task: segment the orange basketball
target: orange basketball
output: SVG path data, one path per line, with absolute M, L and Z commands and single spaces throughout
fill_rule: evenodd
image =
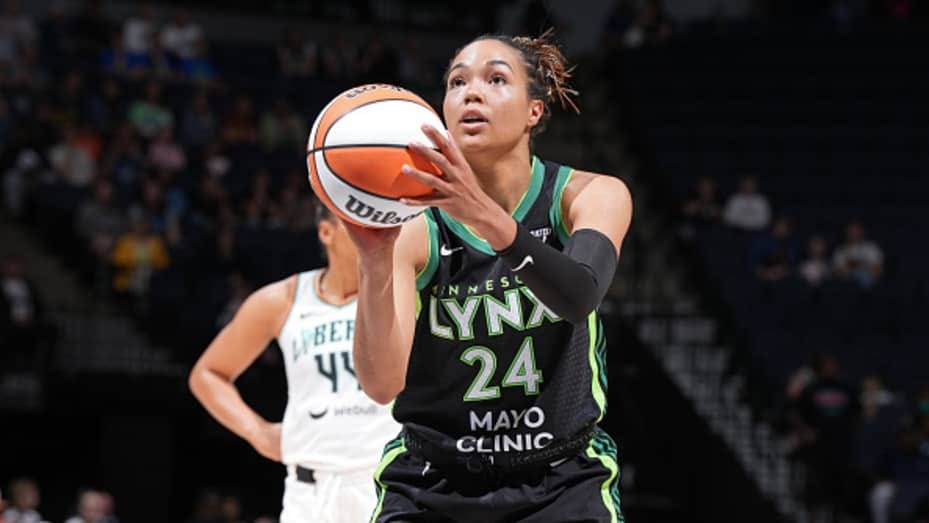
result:
M 310 133 L 307 149 L 307 161 L 311 186 L 322 202 L 340 217 L 363 226 L 381 228 L 398 226 L 412 219 L 423 211 L 424 207 L 403 205 L 398 198 L 421 196 L 431 193 L 430 188 L 403 174 L 400 169 L 404 163 L 439 176 L 440 171 L 428 160 L 411 152 L 407 147 L 410 142 L 431 143 L 420 127 L 427 123 L 441 130 L 445 128 L 436 112 L 422 98 L 404 88 L 383 84 L 372 84 L 353 88 L 338 95 L 319 114 Z

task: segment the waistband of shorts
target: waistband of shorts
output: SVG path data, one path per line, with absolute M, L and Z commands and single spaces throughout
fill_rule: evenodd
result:
M 554 466 L 576 455 L 589 444 L 597 430 L 597 425 L 593 424 L 565 440 L 555 442 L 537 451 L 514 453 L 464 453 L 451 451 L 431 441 L 405 426 L 403 430 L 403 436 L 406 448 L 433 463 L 458 466 L 464 466 L 469 472 L 478 473 L 483 471 L 514 472 L 534 468 Z
M 346 469 L 338 469 L 316 468 L 299 464 L 286 464 L 285 467 L 288 475 L 302 482 L 309 483 L 314 483 L 320 479 L 324 480 L 330 477 L 337 476 L 349 477 L 356 476 L 372 477 L 377 465 L 376 463 L 369 466 Z M 312 480 L 307 480 L 307 478 L 312 478 Z

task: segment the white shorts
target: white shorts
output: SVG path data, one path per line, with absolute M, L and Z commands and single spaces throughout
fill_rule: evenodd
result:
M 280 523 L 360 523 L 369 521 L 377 501 L 374 483 L 374 467 L 346 473 L 338 473 L 314 471 L 315 482 L 309 483 L 297 480 L 294 466 L 289 466 L 286 478 Z

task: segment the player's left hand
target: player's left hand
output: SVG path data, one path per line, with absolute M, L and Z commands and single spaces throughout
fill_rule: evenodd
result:
M 473 171 L 456 144 L 444 133 L 429 125 L 423 125 L 422 129 L 439 150 L 434 149 L 425 144 L 412 143 L 408 146 L 413 152 L 422 156 L 438 167 L 442 172 L 442 177 L 417 169 L 410 165 L 404 165 L 403 170 L 404 174 L 432 188 L 433 192 L 426 196 L 414 198 L 401 198 L 403 204 L 437 207 L 442 209 L 457 221 L 470 225 L 476 225 L 480 218 L 485 218 L 491 206 L 499 207 L 481 188 Z

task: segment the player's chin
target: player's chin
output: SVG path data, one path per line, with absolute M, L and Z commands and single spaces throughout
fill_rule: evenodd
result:
M 462 151 L 463 152 L 477 152 L 487 148 L 492 142 L 492 140 L 488 133 L 480 132 L 467 133 L 461 132 L 457 132 L 454 136 L 455 142 Z

